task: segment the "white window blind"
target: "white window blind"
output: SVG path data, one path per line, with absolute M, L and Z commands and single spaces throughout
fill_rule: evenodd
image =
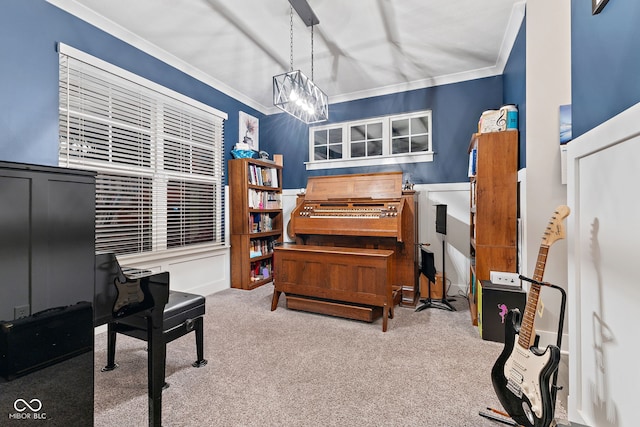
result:
M 60 93 L 59 166 L 97 171 L 96 200 L 96 250 L 127 254 L 158 251 L 198 244 L 225 245 L 222 222 L 223 204 L 223 122 L 225 114 L 69 47 L 60 44 Z

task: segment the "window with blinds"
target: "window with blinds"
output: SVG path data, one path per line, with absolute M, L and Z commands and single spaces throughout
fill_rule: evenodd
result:
M 96 198 L 96 251 L 110 251 L 119 254 L 145 253 L 202 244 L 225 245 L 222 223 L 223 200 L 223 124 L 226 114 L 60 43 L 59 114 L 59 165 L 65 167 L 97 171 Z

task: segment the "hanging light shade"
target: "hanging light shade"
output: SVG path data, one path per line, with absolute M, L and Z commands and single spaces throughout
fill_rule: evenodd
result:
M 319 88 L 305 75 L 300 70 L 296 70 L 274 76 L 273 79 L 273 104 L 293 116 L 308 124 L 320 122 L 328 120 L 328 96 Z
M 305 0 L 289 0 L 291 4 L 290 12 L 291 62 L 290 71 L 273 77 L 273 101 L 274 105 L 307 124 L 320 122 L 328 120 L 328 97 L 313 81 L 313 26 L 319 22 L 317 18 Z M 311 79 L 299 70 L 293 70 L 293 11 L 294 7 L 305 24 L 311 27 Z

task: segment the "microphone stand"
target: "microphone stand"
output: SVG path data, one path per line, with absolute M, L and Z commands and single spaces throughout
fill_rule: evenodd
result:
M 419 312 L 425 309 L 430 308 L 436 308 L 444 310 L 453 311 L 457 310 L 451 305 L 447 299 L 446 290 L 445 262 L 445 238 L 443 234 L 442 247 L 442 255 L 443 259 L 442 268 L 442 299 L 435 299 L 431 298 L 431 280 L 427 279 L 427 285 L 428 291 L 427 298 L 421 301 L 423 304 L 416 308 L 415 312 Z

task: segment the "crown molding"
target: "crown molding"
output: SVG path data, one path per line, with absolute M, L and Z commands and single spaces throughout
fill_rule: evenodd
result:
M 124 42 L 192 77 L 264 114 L 270 109 L 197 68 L 133 33 L 112 21 L 73 0 L 45 0 L 49 3 Z
M 47 2 L 140 50 L 156 58 L 194 78 L 266 115 L 277 114 L 283 112 L 275 106 L 265 106 L 206 73 L 182 60 L 97 13 L 73 0 L 46 0 Z M 419 89 L 501 75 L 505 67 L 524 18 L 526 6 L 526 0 L 514 4 L 512 9 L 508 25 L 503 38 L 500 51 L 495 65 L 488 67 L 449 75 L 439 76 L 366 90 L 342 94 L 329 97 L 329 105 Z

